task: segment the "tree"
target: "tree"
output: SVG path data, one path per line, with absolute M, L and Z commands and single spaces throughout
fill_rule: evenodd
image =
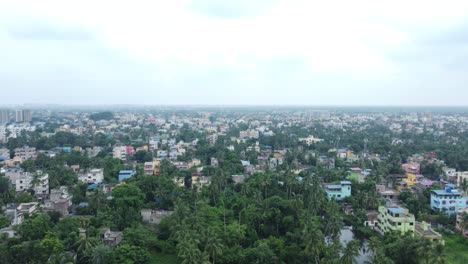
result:
M 461 190 L 465 193 L 466 196 L 468 193 L 467 194 L 468 189 L 468 182 L 467 178 L 463 178 L 462 183 L 461 181 L 460 186 Z
M 22 238 L 24 240 L 38 240 L 44 238 L 47 232 L 51 231 L 51 224 L 49 215 L 39 214 L 41 215 L 35 215 L 28 219 L 23 222 L 18 228 L 18 233 Z
M 341 258 L 341 263 L 350 264 L 352 264 L 357 263 L 356 258 L 360 255 L 359 248 L 360 250 L 360 246 L 359 241 L 355 240 L 349 241 L 345 249 L 344 253 Z
M 216 262 L 216 257 L 221 255 L 223 250 L 222 251 L 223 247 L 222 240 L 217 237 L 215 233 L 215 232 L 210 230 L 207 234 L 207 237 L 205 243 L 205 252 L 207 252 L 209 256 L 211 256 L 212 263 L 215 264 Z
M 464 235 L 466 230 L 468 229 L 468 213 L 464 212 L 463 212 L 461 216 L 461 220 L 459 224 L 459 228 L 461 229 L 462 235 Z
M 115 226 L 120 230 L 124 229 L 140 223 L 141 219 L 141 208 L 143 204 L 144 199 L 144 195 L 138 187 L 132 184 L 125 184 L 119 186 L 114 189 L 112 194 L 113 198 L 110 204 L 112 211 L 113 216 L 112 220 Z
M 91 264 L 108 264 L 112 263 L 113 253 L 113 249 L 107 246 L 100 244 L 102 245 L 98 245 L 90 250 L 89 250 L 87 254 Z
M 9 226 L 11 222 L 10 219 L 2 215 L 0 215 L 0 229 L 5 228 L 3 227 L 7 227 Z
M 144 264 L 149 263 L 150 259 L 150 256 L 147 250 L 143 248 L 126 244 L 125 244 L 116 248 L 113 252 L 114 256 L 112 264 L 113 263 L 125 263 Z
M 39 254 L 41 262 L 45 263 L 46 262 L 50 259 L 61 254 L 64 250 L 64 246 L 60 240 L 56 237 L 54 237 L 48 236 L 40 242 L 37 246 L 37 251 Z

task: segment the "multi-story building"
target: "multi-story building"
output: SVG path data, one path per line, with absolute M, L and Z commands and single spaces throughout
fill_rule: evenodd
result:
M 23 116 L 23 122 L 31 122 L 32 120 L 32 114 L 31 110 L 22 110 Z
M 15 184 L 16 192 L 20 192 L 25 191 L 32 189 L 37 197 L 46 197 L 49 193 L 49 178 L 48 174 L 42 172 L 42 171 L 38 171 L 34 174 L 28 173 L 21 173 L 16 179 Z
M 431 190 L 431 209 L 435 211 L 440 211 L 444 212 L 449 215 L 456 213 L 460 210 L 468 207 L 468 199 L 456 190 L 454 184 L 447 184 L 444 190 Z
M 104 174 L 103 169 L 92 169 L 90 170 L 82 173 L 78 175 L 78 180 L 84 183 L 91 184 L 98 184 L 103 182 L 104 178 Z
M 0 161 L 10 159 L 10 153 L 9 149 L 3 148 L 1 149 L 0 150 Z
M 432 226 L 424 221 L 422 222 L 416 222 L 415 230 L 415 234 L 426 239 L 428 239 L 432 241 L 433 242 L 438 242 L 444 245 L 444 241 L 442 235 L 430 227 Z
M 37 153 L 36 148 L 32 147 L 25 146 L 23 147 L 14 149 L 14 153 L 15 157 L 19 157 L 20 158 L 24 161 L 30 159 L 34 159 L 37 157 Z
M 10 121 L 9 116 L 9 111 L 7 110 L 0 110 L 0 123 L 8 123 Z
M 352 183 L 349 181 L 341 181 L 340 184 L 332 185 L 325 185 L 325 191 L 327 194 L 328 201 L 333 199 L 337 201 L 340 201 L 347 197 L 351 196 L 351 189 Z
M 396 231 L 402 234 L 409 232 L 414 232 L 416 223 L 414 215 L 409 213 L 408 209 L 394 205 L 390 205 L 388 206 L 379 206 L 378 211 L 378 221 L 377 225 L 375 229 L 382 235 L 388 232 Z
M 152 162 L 145 162 L 144 165 L 144 173 L 147 175 L 159 176 L 160 174 L 160 167 L 159 169 L 160 161 L 158 160 L 156 160 Z
M 118 146 L 113 148 L 113 157 L 122 160 L 126 160 L 127 151 L 127 147 L 125 146 Z
M 23 111 L 21 110 L 16 110 L 15 113 L 15 122 L 19 123 L 24 121 Z
M 206 137 L 208 138 L 206 138 L 210 145 L 215 145 L 218 139 L 218 135 L 217 134 L 213 134 L 208 136 Z

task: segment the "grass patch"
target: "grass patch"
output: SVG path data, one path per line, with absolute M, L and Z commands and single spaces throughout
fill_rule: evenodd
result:
M 176 255 L 170 255 L 157 252 L 151 252 L 151 258 L 150 263 L 153 264 L 180 264 L 180 262 Z
M 460 234 L 455 234 L 453 235 L 446 235 L 444 236 L 445 244 L 445 250 L 447 257 L 447 262 L 451 264 L 462 264 L 468 263 L 468 239 L 463 238 Z

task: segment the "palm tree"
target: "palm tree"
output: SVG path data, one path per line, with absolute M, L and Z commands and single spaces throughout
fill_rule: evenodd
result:
M 468 227 L 468 213 L 464 212 L 463 212 L 461 216 L 461 220 L 459 224 L 459 227 L 461 231 L 463 236 L 465 236 L 465 231 Z
M 466 196 L 468 189 L 468 181 L 465 177 L 460 184 L 460 187 L 461 189 L 464 193 Z
M 210 256 L 211 256 L 213 262 L 211 263 L 215 264 L 216 262 L 216 256 L 221 255 L 223 247 L 222 240 L 215 236 L 214 232 L 209 231 L 207 234 L 208 236 L 206 240 L 205 248 L 205 252 Z
M 112 253 L 112 249 L 110 247 L 103 245 L 98 245 L 92 250 L 91 257 L 90 259 L 92 264 L 102 264 L 106 263 L 106 261 Z
M 333 202 L 329 202 L 329 203 L 326 209 L 325 218 L 325 235 L 333 239 L 337 239 L 339 235 L 341 232 L 342 223 L 342 219 L 340 217 L 339 210 L 339 206 L 337 203 Z
M 432 262 L 430 263 L 439 264 L 444 264 L 446 263 L 445 258 L 446 260 L 446 255 L 444 251 L 444 245 L 443 245 L 440 243 L 436 243 L 436 244 L 431 252 L 431 256 Z
M 353 240 L 349 242 L 346 247 L 343 255 L 341 258 L 341 263 L 350 264 L 352 264 L 357 263 L 356 259 L 360 254 L 359 250 L 360 246 L 360 245 L 359 241 L 355 240 Z

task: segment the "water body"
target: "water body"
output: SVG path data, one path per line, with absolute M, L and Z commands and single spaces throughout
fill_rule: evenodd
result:
M 343 247 L 346 247 L 347 243 L 354 239 L 354 235 L 352 231 L 352 227 L 343 227 L 341 231 L 340 239 L 339 240 Z M 360 256 L 355 260 L 360 264 L 364 264 L 365 262 L 370 260 L 372 256 L 370 252 L 368 252 L 367 247 L 367 241 L 364 241 L 364 249 L 360 249 Z

